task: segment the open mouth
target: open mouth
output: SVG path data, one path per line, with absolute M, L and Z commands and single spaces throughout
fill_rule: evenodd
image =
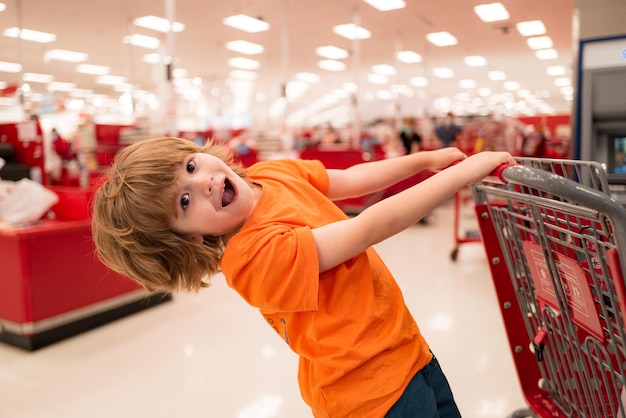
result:
M 229 180 L 225 178 L 224 187 L 224 188 L 222 196 L 222 207 L 225 207 L 232 203 L 235 197 L 235 191 L 233 186 Z

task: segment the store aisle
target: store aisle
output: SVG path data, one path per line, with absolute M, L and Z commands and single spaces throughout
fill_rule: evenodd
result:
M 223 278 L 218 277 L 211 288 L 196 295 L 176 296 L 172 301 L 73 338 L 32 353 L 0 344 L 0 418 L 171 418 L 305 418 L 312 416 L 300 398 L 296 378 L 297 358 L 256 312 L 225 286 Z M 447 374 L 464 418 L 502 418 L 525 405 L 512 361 L 483 248 L 479 242 L 461 245 L 457 262 L 449 260 L 454 243 L 452 205 L 450 201 L 432 214 L 428 225 L 416 225 L 377 247 L 403 289 L 408 304 Z

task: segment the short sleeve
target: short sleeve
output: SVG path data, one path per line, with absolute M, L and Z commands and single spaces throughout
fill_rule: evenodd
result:
M 318 305 L 319 271 L 317 253 L 311 229 L 307 226 L 295 228 L 277 225 L 263 229 L 263 234 L 252 234 L 244 241 L 239 241 L 226 249 L 222 261 L 223 272 L 229 285 L 234 289 L 251 305 L 268 312 L 291 312 L 316 310 Z

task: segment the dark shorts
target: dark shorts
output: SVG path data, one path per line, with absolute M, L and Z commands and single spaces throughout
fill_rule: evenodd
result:
M 461 415 L 454 400 L 452 392 L 448 382 L 435 356 L 422 370 L 415 374 L 415 375 L 406 388 L 401 397 L 392 407 L 385 416 L 385 418 L 459 418 Z

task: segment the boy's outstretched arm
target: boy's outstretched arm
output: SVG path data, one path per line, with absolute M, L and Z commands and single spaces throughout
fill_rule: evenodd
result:
M 358 164 L 342 170 L 336 169 L 327 169 L 330 181 L 327 196 L 332 200 L 338 200 L 367 195 L 387 188 L 423 170 L 435 170 L 447 167 L 454 162 L 465 158 L 465 154 L 456 148 L 448 147 L 433 151 L 426 151 L 403 156 Z
M 415 223 L 446 200 L 452 198 L 455 193 L 466 185 L 480 181 L 500 165 L 515 162 L 508 152 L 482 152 L 471 156 L 458 163 L 401 192 L 385 199 L 367 208 L 357 216 L 346 220 L 335 222 L 312 230 L 317 248 L 320 272 L 330 269 L 360 253 L 370 247 L 402 231 Z

